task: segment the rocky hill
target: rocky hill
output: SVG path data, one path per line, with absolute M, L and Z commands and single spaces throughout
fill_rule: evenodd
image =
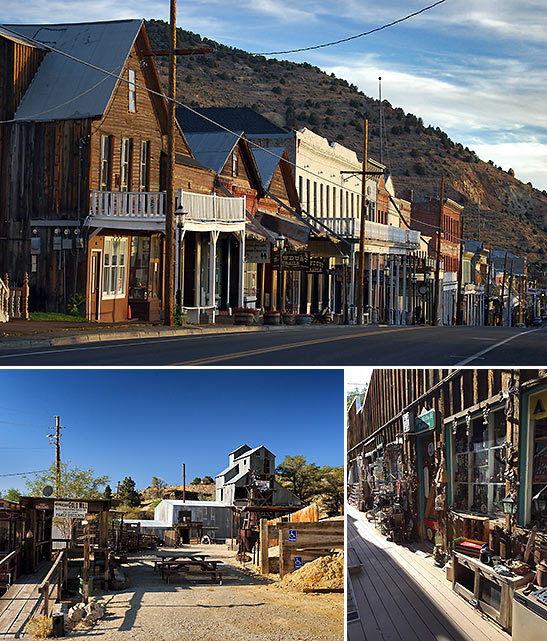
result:
M 484 162 L 471 150 L 452 140 L 441 129 L 425 125 L 419 116 L 407 113 L 383 100 L 383 160 L 390 170 L 397 193 L 409 188 L 426 197 L 439 195 L 441 174 L 445 174 L 445 195 L 464 205 L 464 234 L 467 239 L 478 239 L 480 202 L 480 237 L 487 247 L 510 250 L 518 255 L 527 254 L 530 263 L 541 272 L 547 271 L 547 192 L 535 189 L 530 183 L 524 184 L 515 178 L 511 169 L 498 167 L 491 161 Z M 369 119 L 369 153 L 379 160 L 379 106 L 377 101 L 361 92 L 354 86 L 309 64 L 270 59 L 226 46 L 179 29 L 177 47 L 211 46 L 213 53 L 201 55 L 179 56 L 177 62 L 177 98 L 190 106 L 249 106 L 277 124 L 288 129 L 307 127 L 332 141 L 338 141 L 361 155 L 363 118 Z M 146 25 L 153 49 L 168 48 L 167 23 L 151 20 Z M 168 62 L 166 57 L 157 57 L 161 78 L 166 82 Z

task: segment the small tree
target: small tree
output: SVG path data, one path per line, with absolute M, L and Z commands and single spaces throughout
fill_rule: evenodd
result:
M 104 492 L 104 498 L 110 500 L 112 497 L 112 490 L 110 486 L 111 485 L 106 485 Z
M 16 502 L 20 502 L 19 501 L 21 494 L 22 493 L 18 490 L 14 488 L 10 488 L 4 492 L 2 496 L 2 498 L 8 501 Z
M 59 496 L 56 498 L 75 499 L 84 499 L 101 498 L 103 494 L 101 487 L 108 483 L 109 479 L 107 475 L 95 477 L 95 473 L 93 469 L 83 469 L 76 466 L 72 467 L 69 461 L 60 464 L 60 477 Z M 48 470 L 40 474 L 33 477 L 24 477 L 26 489 L 28 496 L 39 497 L 43 495 L 43 488 L 47 485 L 54 487 L 56 486 L 56 466 L 53 462 Z
M 325 466 L 321 469 L 322 481 L 322 494 L 325 507 L 329 516 L 341 515 L 344 502 L 344 475 L 342 466 L 336 467 Z
M 320 491 L 321 479 L 321 469 L 314 463 L 308 464 L 304 456 L 299 455 L 297 456 L 286 456 L 284 460 L 276 469 L 277 479 L 282 485 L 291 491 L 304 502 L 307 502 L 312 496 Z
M 202 483 L 202 479 L 199 477 L 195 477 L 193 481 L 192 480 L 191 485 L 200 485 Z
M 136 485 L 134 480 L 130 477 L 125 477 L 119 487 L 118 494 L 118 498 L 122 504 L 131 507 L 138 507 L 140 504 L 140 498 L 138 493 L 135 488 Z
M 214 484 L 215 482 L 213 478 L 211 476 L 207 475 L 208 476 L 204 476 L 201 481 L 203 485 L 210 484 Z
M 154 491 L 156 498 L 160 497 L 163 489 L 167 484 L 164 480 L 158 477 L 154 476 L 151 481 L 151 485 L 154 490 Z

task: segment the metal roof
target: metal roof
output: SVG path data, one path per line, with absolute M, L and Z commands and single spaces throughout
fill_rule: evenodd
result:
M 45 56 L 29 86 L 14 116 L 15 120 L 45 121 L 84 118 L 104 115 L 118 79 L 50 50 Z M 2 25 L 25 38 L 31 38 L 71 55 L 112 73 L 119 75 L 122 71 L 142 24 L 142 20 L 122 20 L 118 21 L 47 25 Z
M 217 132 L 220 128 L 214 123 L 218 123 L 233 131 L 244 130 L 246 135 L 251 134 L 263 136 L 277 135 L 283 137 L 293 137 L 291 133 L 279 127 L 263 116 L 248 107 L 196 107 L 192 111 L 180 106 L 176 111 L 176 116 L 182 129 L 185 133 L 196 132 Z M 214 121 L 213 123 L 197 114 L 202 114 Z
M 243 132 L 236 132 L 237 136 L 224 131 L 220 132 L 194 133 L 185 133 L 185 137 L 196 159 L 203 165 L 213 170 L 216 174 L 220 174 L 229 156 L 239 140 Z
M 279 164 L 285 147 L 275 148 L 267 148 L 265 149 L 252 147 L 252 152 L 259 171 L 262 182 L 265 189 L 269 188 L 276 169 Z

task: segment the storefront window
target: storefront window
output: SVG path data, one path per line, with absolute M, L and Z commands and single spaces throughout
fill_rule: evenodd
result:
M 125 296 L 126 280 L 126 261 L 128 242 L 127 238 L 106 237 L 104 241 L 104 258 L 103 281 L 103 298 L 110 297 L 121 297 Z
M 133 237 L 131 244 L 130 272 L 129 279 L 129 294 L 131 298 L 139 299 L 143 300 L 147 298 L 148 288 L 148 276 L 150 252 L 150 239 L 146 237 Z
M 547 497 L 547 416 L 533 421 L 533 434 L 532 477 L 532 497 L 531 514 L 532 522 L 538 521 L 542 525 L 547 524 L 547 511 L 546 507 Z
M 471 420 L 468 425 L 466 421 L 458 423 L 454 437 L 454 493 L 453 504 L 455 509 L 485 514 L 494 514 L 502 511 L 501 501 L 504 496 L 505 485 L 504 478 L 505 464 L 502 458 L 502 447 L 506 439 L 505 413 L 501 409 L 491 413 L 485 418 L 482 414 Z

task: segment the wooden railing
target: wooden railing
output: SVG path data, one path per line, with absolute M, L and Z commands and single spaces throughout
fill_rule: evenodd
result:
M 121 218 L 127 218 L 150 219 L 155 220 L 164 218 L 164 213 L 165 192 L 131 192 L 109 191 L 98 191 L 92 190 L 90 193 L 90 207 L 89 214 L 94 217 Z
M 47 618 L 50 613 L 50 602 L 55 591 L 57 591 L 53 603 L 61 601 L 62 586 L 66 581 L 68 566 L 68 562 L 66 549 L 62 549 L 58 554 L 50 570 L 38 588 L 42 596 L 43 600 L 42 612 Z
M 11 584 L 17 573 L 17 557 L 19 550 L 15 550 L 8 554 L 4 557 L 0 559 L 0 583 L 5 583 L 5 585 L 9 587 Z M 5 581 L 3 580 L 5 576 Z
M 17 318 L 27 320 L 29 319 L 28 305 L 29 293 L 29 282 L 28 273 L 25 273 L 23 285 L 19 287 L 10 285 L 8 274 L 5 274 L 4 279 L 0 279 L 0 322 L 6 322 L 11 319 Z
M 238 222 L 240 223 L 245 221 L 245 197 L 234 197 L 200 194 L 189 192 L 180 189 L 175 193 L 176 209 L 181 209 L 184 213 L 184 220 L 215 222 Z

